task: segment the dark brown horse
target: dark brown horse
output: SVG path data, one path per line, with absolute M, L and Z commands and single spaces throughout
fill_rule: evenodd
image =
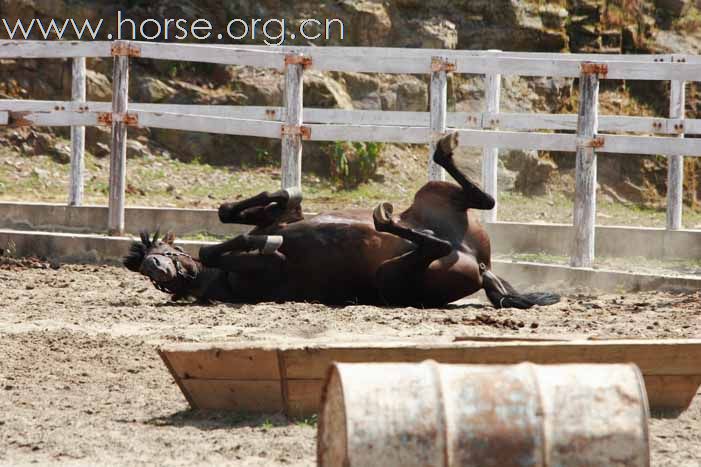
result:
M 201 247 L 198 261 L 174 246 L 172 236 L 160 241 L 142 234 L 142 242 L 133 244 L 130 255 L 124 261 L 126 267 L 149 277 L 159 289 L 172 294 L 175 299 L 190 296 L 206 301 L 243 302 L 278 301 L 313 301 L 330 304 L 363 304 L 409 306 L 442 306 L 484 289 L 493 306 L 526 308 L 556 303 L 560 297 L 550 293 L 519 294 L 508 283 L 491 272 L 490 243 L 486 233 L 470 209 L 493 209 L 495 200 L 468 180 L 454 163 L 452 154 L 457 144 L 457 134 L 441 139 L 433 159 L 459 183 L 429 182 L 417 192 L 412 205 L 395 220 L 390 203 L 383 203 L 373 211 L 347 210 L 322 214 L 305 219 L 302 214 L 300 193 L 290 190 L 261 194 L 240 202 L 224 204 L 218 209 L 221 222 L 254 225 L 253 231 L 217 245 Z

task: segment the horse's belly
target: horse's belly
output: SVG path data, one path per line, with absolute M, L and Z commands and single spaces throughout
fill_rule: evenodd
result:
M 424 277 L 424 289 L 427 300 L 438 303 L 449 303 L 473 294 L 482 288 L 482 280 L 477 260 L 472 254 L 461 252 L 456 252 L 457 258 L 449 256 L 435 260 L 429 267 Z
M 298 300 L 316 300 L 328 303 L 378 303 L 380 298 L 375 279 L 376 271 L 384 261 L 412 246 L 403 240 L 393 236 L 376 232 L 373 228 L 360 223 L 347 225 L 329 224 L 317 226 L 304 232 L 282 232 L 285 238 L 281 252 L 286 255 L 285 280 L 281 287 L 285 299 Z

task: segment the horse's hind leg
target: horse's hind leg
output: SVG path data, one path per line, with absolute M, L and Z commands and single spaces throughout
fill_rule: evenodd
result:
M 456 132 L 442 138 L 439 142 L 434 153 L 433 158 L 434 162 L 444 168 L 461 187 L 463 191 L 466 209 L 472 208 L 476 209 L 489 210 L 494 208 L 495 204 L 494 198 L 485 192 L 471 181 L 459 170 L 454 162 L 453 153 L 458 145 L 458 138 Z
M 222 204 L 219 209 L 219 217 L 222 223 L 237 223 L 264 227 L 281 222 L 292 223 L 303 219 L 301 206 L 302 194 L 298 188 L 292 188 L 271 193 L 264 192 L 250 198 L 238 202 Z
M 383 203 L 375 209 L 373 216 L 376 230 L 393 234 L 410 241 L 416 245 L 416 249 L 397 257 L 384 262 L 377 271 L 376 281 L 382 298 L 386 304 L 395 305 L 418 305 L 423 303 L 426 296 L 423 290 L 423 282 L 426 270 L 433 261 L 448 255 L 453 251 L 452 245 L 448 242 L 438 238 L 429 233 L 401 226 L 392 221 L 392 206 L 388 203 Z

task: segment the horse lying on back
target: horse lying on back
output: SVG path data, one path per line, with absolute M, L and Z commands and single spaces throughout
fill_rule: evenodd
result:
M 560 296 L 548 293 L 520 294 L 507 282 L 491 272 L 490 242 L 486 232 L 473 214 L 472 209 L 488 210 L 494 208 L 495 200 L 471 182 L 456 166 L 453 160 L 453 152 L 457 145 L 457 133 L 441 139 L 433 158 L 435 162 L 446 170 L 458 184 L 431 181 L 416 193 L 411 207 L 395 218 L 391 203 L 382 203 L 374 210 L 347 210 L 321 214 L 305 219 L 301 208 L 301 194 L 295 190 L 264 193 L 239 202 L 224 204 L 218 209 L 221 222 L 254 225 L 252 231 L 217 245 L 201 247 L 198 260 L 174 245 L 172 235 L 159 240 L 157 234 L 150 238 L 145 232 L 124 260 L 126 268 L 149 277 L 157 288 L 172 295 L 174 299 L 193 297 L 203 301 L 213 301 L 254 303 L 264 301 L 312 301 L 330 304 L 357 304 L 436 307 L 445 305 L 483 289 L 493 306 L 525 308 L 556 303 Z

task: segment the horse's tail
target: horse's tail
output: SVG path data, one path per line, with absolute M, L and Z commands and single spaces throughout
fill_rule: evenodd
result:
M 514 287 L 505 280 L 500 278 L 488 270 L 483 272 L 483 286 L 488 298 L 495 308 L 512 308 L 527 309 L 537 305 L 550 305 L 560 302 L 560 297 L 558 294 L 543 292 L 524 294 L 517 292 Z

